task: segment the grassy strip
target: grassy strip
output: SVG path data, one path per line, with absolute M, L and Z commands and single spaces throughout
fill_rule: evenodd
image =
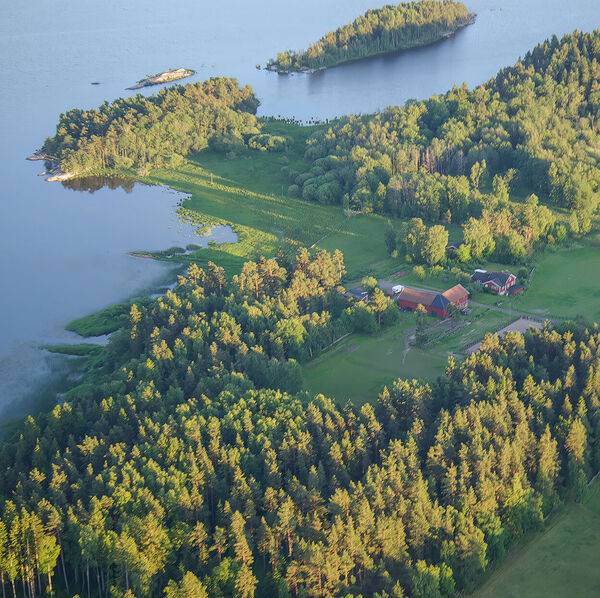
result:
M 103 347 L 99 345 L 91 344 L 76 344 L 72 345 L 44 345 L 43 348 L 50 352 L 60 354 L 76 356 L 89 356 L 97 354 L 101 352 Z
M 74 332 L 85 338 L 109 334 L 121 328 L 127 321 L 132 304 L 145 305 L 151 300 L 146 297 L 138 297 L 125 302 L 112 305 L 98 312 L 72 321 L 66 327 L 67 330 Z

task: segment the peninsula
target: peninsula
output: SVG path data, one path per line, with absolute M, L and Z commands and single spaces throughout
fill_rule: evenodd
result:
M 60 116 L 55 136 L 46 140 L 38 154 L 56 158 L 64 172 L 120 170 L 147 183 L 162 184 L 186 194 L 177 216 L 198 226 L 230 225 L 238 240 L 213 247 L 164 250 L 156 255 L 188 266 L 164 295 L 125 302 L 72 322 L 68 328 L 88 337 L 114 333 L 106 346 L 47 347 L 85 359 L 85 375 L 52 409 L 27 418 L 0 447 L 0 584 L 14 596 L 67 596 L 231 597 L 409 596 L 416 598 L 463 596 L 472 591 L 526 542 L 528 563 L 544 528 L 562 529 L 560 573 L 572 566 L 574 549 L 583 545 L 591 574 L 559 575 L 574 596 L 595 595 L 598 536 L 590 532 L 600 511 L 597 476 L 600 460 L 600 334 L 597 290 L 600 181 L 597 99 L 600 32 L 577 33 L 551 38 L 476 89 L 455 86 L 446 93 L 367 115 L 347 116 L 312 126 L 255 115 L 259 103 L 251 88 L 224 77 L 103 104 L 98 110 L 71 110 Z M 491 272 L 520 280 L 516 295 L 489 294 L 474 274 Z M 581 536 L 560 527 L 575 508 Z M 446 315 L 432 311 L 438 299 Z
M 341 64 L 374 56 L 428 45 L 451 36 L 458 30 L 474 22 L 476 15 L 469 12 L 465 5 L 455 1 L 422 0 L 392 5 L 387 5 L 379 9 L 370 10 L 352 22 L 326 34 L 318 41 L 310 45 L 307 50 L 299 53 L 290 50 L 279 53 L 276 59 L 270 59 L 265 68 L 283 74 L 291 72 L 305 72 L 309 73 Z
M 177 69 L 171 69 L 145 78 L 137 82 L 136 84 L 126 88 L 126 89 L 133 90 L 145 87 L 169 82 L 188 77 L 196 73 L 191 69 L 179 68 Z

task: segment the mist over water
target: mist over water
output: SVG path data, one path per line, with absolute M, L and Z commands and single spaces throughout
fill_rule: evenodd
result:
M 481 84 L 545 38 L 578 29 L 588 31 L 600 26 L 600 13 L 595 0 L 466 0 L 469 9 L 478 14 L 477 22 L 446 41 L 421 49 L 357 62 L 310 75 L 279 75 L 254 68 L 285 49 L 300 49 L 326 32 L 383 3 L 366 0 L 281 0 L 206 2 L 183 0 L 173 3 L 110 0 L 100 3 L 54 3 L 51 7 L 41 0 L 5 4 L 0 22 L 0 181 L 0 422 L 27 410 L 44 387 L 69 375 L 73 360 L 40 351 L 39 344 L 82 341 L 63 328 L 71 320 L 143 292 L 150 292 L 173 279 L 171 266 L 126 255 L 131 250 L 156 250 L 193 243 L 191 228 L 177 220 L 176 209 L 182 196 L 166 189 L 129 184 L 75 191 L 37 176 L 44 163 L 25 161 L 54 130 L 59 114 L 73 107 L 90 108 L 132 93 L 124 89 L 149 74 L 180 66 L 196 69 L 197 74 L 183 83 L 224 75 L 252 85 L 262 103 L 258 114 L 320 120 L 350 113 L 369 113 L 413 98 L 422 99 L 465 81 L 471 87 Z M 158 86 L 138 91 L 146 95 L 158 91 Z

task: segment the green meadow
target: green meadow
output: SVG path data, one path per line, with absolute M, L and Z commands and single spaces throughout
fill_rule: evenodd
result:
M 293 140 L 292 151 L 282 154 L 252 151 L 234 157 L 207 151 L 193 156 L 180 168 L 173 170 L 159 170 L 144 178 L 145 182 L 168 186 L 189 195 L 180 208 L 180 215 L 197 224 L 199 232 L 208 231 L 212 225 L 229 224 L 238 236 L 238 243 L 223 243 L 182 256 L 173 257 L 178 262 L 195 261 L 201 264 L 211 260 L 224 267 L 229 274 L 236 273 L 244 261 L 274 254 L 280 249 L 292 256 L 300 245 L 331 250 L 338 248 L 344 252 L 348 269 L 347 279 L 355 279 L 372 272 L 382 276 L 392 274 L 398 267 L 398 262 L 387 255 L 384 241 L 385 217 L 356 215 L 347 218 L 339 206 L 326 206 L 289 196 L 287 192 L 290 182 L 284 172 L 286 167 L 300 170 L 306 165 L 302 156 L 305 140 L 313 129 L 277 122 L 266 124 L 267 130 L 275 134 L 284 134 Z M 194 239 L 189 239 L 181 244 L 191 243 Z
M 575 598 L 596 596 L 600 595 L 600 571 L 597 560 L 600 549 L 600 485 L 596 481 L 588 491 L 586 499 L 583 503 L 571 503 L 565 506 L 560 513 L 550 518 L 546 530 L 530 539 L 528 543 L 511 551 L 505 560 L 484 584 L 472 594 L 473 598 L 561 598 L 567 596 Z
M 414 335 L 415 317 L 411 312 L 403 313 L 401 320 L 397 325 L 376 335 L 352 334 L 314 360 L 304 366 L 304 389 L 311 394 L 322 393 L 343 403 L 349 400 L 359 405 L 376 399 L 382 388 L 398 378 L 418 378 L 431 380 L 442 374 L 450 355 L 456 355 L 469 346 L 482 340 L 486 333 L 495 331 L 509 323 L 511 319 L 505 314 L 483 308 L 476 308 L 470 316 L 462 321 L 463 327 L 451 334 L 435 341 L 436 336 L 446 329 L 436 318 L 429 318 L 429 333 L 433 342 L 428 347 L 420 349 L 410 343 L 410 337 Z
M 600 301 L 598 297 L 600 289 L 600 246 L 593 244 L 565 249 L 544 255 L 536 264 L 536 271 L 529 292 L 518 302 L 518 309 L 531 312 L 573 318 L 581 316 L 589 322 L 600 321 Z

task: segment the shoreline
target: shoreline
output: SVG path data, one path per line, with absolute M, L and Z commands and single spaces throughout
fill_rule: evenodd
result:
M 46 176 L 46 182 L 61 182 L 76 177 L 78 174 L 60 171 L 59 162 L 55 157 L 42 153 L 35 153 L 30 156 L 26 157 L 26 160 L 31 161 L 44 161 L 50 163 L 50 167 L 44 172 L 38 174 L 38 176 Z
M 59 170 L 50 174 L 45 180 L 48 182 L 59 182 L 67 180 L 76 177 L 74 176 L 78 176 L 73 173 L 66 173 Z
M 135 90 L 150 86 L 171 82 L 192 76 L 197 73 L 192 69 L 186 69 L 181 67 L 177 69 L 170 69 L 154 75 L 148 76 L 130 87 L 124 88 L 127 90 Z

